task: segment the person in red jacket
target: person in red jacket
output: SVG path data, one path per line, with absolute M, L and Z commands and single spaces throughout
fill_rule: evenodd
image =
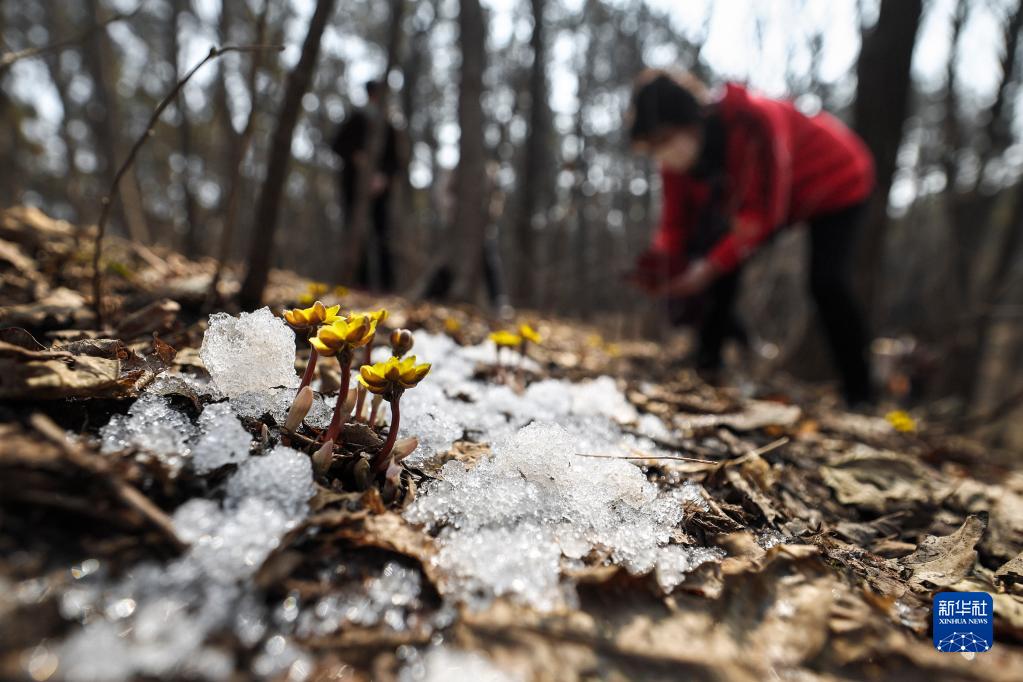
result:
M 697 364 L 706 370 L 720 367 L 722 346 L 730 337 L 745 343 L 746 334 L 734 310 L 742 264 L 765 240 L 782 227 L 800 222 L 809 224 L 809 286 L 841 376 L 844 396 L 849 404 L 868 403 L 872 397 L 868 356 L 869 335 L 852 291 L 852 259 L 856 233 L 873 187 L 873 160 L 867 148 L 856 135 L 830 114 L 804 115 L 789 102 L 757 97 L 740 85 L 727 84 L 722 95 L 714 99 L 699 81 L 688 75 L 649 69 L 637 79 L 630 110 L 630 134 L 634 147 L 659 162 L 663 189 L 661 219 L 650 250 L 641 258 L 630 279 L 654 295 L 674 300 L 704 294 L 706 307 L 700 328 Z

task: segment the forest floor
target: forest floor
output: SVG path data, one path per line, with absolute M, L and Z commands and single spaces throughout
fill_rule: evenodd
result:
M 33 680 L 184 679 L 435 680 L 1023 680 L 1023 460 L 992 456 L 979 444 L 904 414 L 874 417 L 842 411 L 813 387 L 759 389 L 753 396 L 703 383 L 668 349 L 646 342 L 609 343 L 591 328 L 561 320 L 522 317 L 543 336 L 523 360 L 509 352 L 499 363 L 489 336 L 495 323 L 472 310 L 318 288 L 293 273 L 275 272 L 266 298 L 275 313 L 312 295 L 353 310 L 389 309 L 385 327 L 414 329 L 418 360 L 432 363 L 431 373 L 403 398 L 400 436 L 419 436 L 420 446 L 404 463 L 398 487 L 360 478 L 353 463 L 380 446 L 387 425 L 347 424 L 344 449 L 324 467 L 309 464 L 313 443 L 329 417 L 340 374 L 336 364 L 321 363 L 315 404 L 298 434 L 281 430 L 308 354 L 275 336 L 284 325 L 268 314 L 208 319 L 207 286 L 215 265 L 113 239 L 107 243 L 106 284 L 111 310 L 101 330 L 88 306 L 90 235 L 30 209 L 16 207 L 0 215 L 0 678 Z M 994 646 L 983 654 L 938 652 L 931 641 L 932 598 L 939 592 L 987 592 L 994 600 Z M 286 377 L 274 383 L 274 366 L 284 361 Z

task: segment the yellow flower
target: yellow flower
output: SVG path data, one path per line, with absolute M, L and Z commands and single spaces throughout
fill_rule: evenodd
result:
M 516 348 L 520 346 L 522 342 L 522 337 L 512 332 L 502 330 L 500 331 L 494 332 L 489 335 L 490 340 L 494 342 L 499 348 L 504 347 Z
M 446 317 L 443 322 L 444 326 L 446 332 L 450 334 L 454 334 L 460 331 L 461 327 L 461 323 L 456 319 L 452 317 Z
M 532 343 L 539 344 L 541 341 L 541 337 L 537 331 L 528 324 L 523 324 L 519 326 L 519 334 L 523 339 Z
M 429 363 L 416 365 L 416 356 L 410 356 L 403 360 L 393 357 L 384 362 L 368 365 L 363 365 L 360 369 L 359 382 L 374 394 L 383 395 L 389 394 L 392 396 L 417 385 L 428 373 L 431 367 Z
M 336 305 L 327 307 L 320 301 L 316 301 L 312 306 L 304 309 L 294 309 L 283 312 L 283 315 L 287 323 L 293 327 L 298 328 L 305 328 L 325 323 L 329 324 L 339 317 L 338 313 L 340 309 L 340 305 Z
M 915 420 L 906 412 L 902 410 L 895 410 L 886 414 L 885 418 L 897 432 L 908 433 L 916 431 L 917 426 Z
M 344 317 L 338 317 L 332 323 L 321 326 L 315 337 L 310 340 L 311 345 L 322 355 L 335 355 L 343 351 L 364 346 L 374 337 L 377 321 L 366 314 L 354 313 Z
M 349 289 L 342 285 L 336 285 L 333 290 L 334 295 L 338 298 L 343 298 L 349 294 Z

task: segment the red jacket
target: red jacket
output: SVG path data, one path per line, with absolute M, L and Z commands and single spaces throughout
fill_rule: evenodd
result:
M 873 188 L 873 164 L 870 152 L 856 135 L 830 114 L 803 115 L 791 103 L 754 96 L 741 86 L 729 83 L 718 107 L 726 133 L 724 209 L 731 218 L 731 231 L 713 246 L 706 257 L 722 272 L 734 270 L 765 238 L 780 227 L 843 209 L 865 200 Z M 695 226 L 696 218 L 709 200 L 710 184 L 687 175 L 662 168 L 662 218 L 653 243 L 653 251 L 677 257 L 685 253 L 687 239 Z

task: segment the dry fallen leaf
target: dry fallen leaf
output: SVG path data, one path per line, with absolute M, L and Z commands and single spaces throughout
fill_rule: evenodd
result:
M 961 580 L 971 572 L 977 558 L 976 546 L 984 532 L 987 524 L 987 517 L 969 516 L 959 529 L 947 536 L 929 536 L 923 539 L 914 553 L 893 561 L 909 572 L 909 584 L 914 588 L 922 590 L 930 590 L 951 585 Z

